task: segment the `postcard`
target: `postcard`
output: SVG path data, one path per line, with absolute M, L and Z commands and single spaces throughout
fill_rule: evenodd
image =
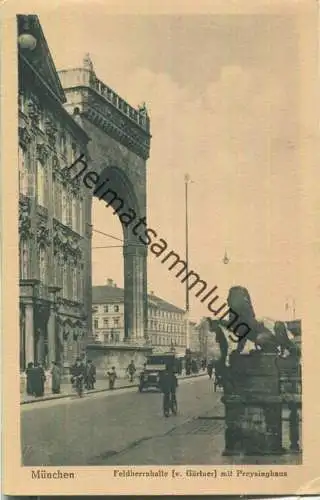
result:
M 3 427 L 4 495 L 244 494 L 249 495 L 300 495 L 320 492 L 319 371 L 319 222 L 319 27 L 317 1 L 157 1 L 8 1 L 1 5 L 1 55 L 2 277 Z

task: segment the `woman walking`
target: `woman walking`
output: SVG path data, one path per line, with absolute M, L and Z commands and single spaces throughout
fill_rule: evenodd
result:
M 51 384 L 52 382 L 52 393 L 54 394 L 58 394 L 60 393 L 61 379 L 61 372 L 60 368 L 56 362 L 54 362 L 53 361 L 52 366 L 53 364 L 51 372 L 52 379 Z

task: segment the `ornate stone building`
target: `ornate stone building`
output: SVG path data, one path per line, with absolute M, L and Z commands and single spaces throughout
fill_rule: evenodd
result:
M 91 254 L 91 228 L 88 224 L 88 194 L 80 183 L 72 182 L 66 168 L 86 149 L 89 138 L 82 128 L 64 108 L 66 97 L 52 59 L 37 16 L 18 16 L 19 134 L 19 204 L 20 274 L 20 369 L 24 370 L 28 362 L 38 362 L 46 365 L 56 359 L 67 367 L 84 347 L 86 334 L 91 328 L 91 307 L 84 292 L 90 281 L 91 268 L 87 265 Z
M 166 301 L 156 296 L 151 292 L 148 296 L 148 320 L 147 333 L 150 345 L 157 351 L 167 351 L 174 350 L 179 353 L 184 353 L 186 348 L 186 332 L 185 311 Z M 125 342 L 124 329 L 124 290 L 114 284 L 112 280 L 108 280 L 107 285 L 103 286 L 94 286 L 92 295 L 93 309 L 93 333 L 95 337 L 95 341 L 106 345 L 119 344 Z M 190 322 L 190 329 L 192 333 L 195 332 L 195 324 Z

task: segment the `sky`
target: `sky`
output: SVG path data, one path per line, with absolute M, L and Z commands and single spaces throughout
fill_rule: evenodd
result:
M 190 265 L 208 284 L 217 286 L 219 295 L 224 298 L 230 286 L 237 284 L 248 287 L 257 315 L 291 320 L 294 301 L 298 317 L 301 301 L 299 240 L 301 232 L 301 167 L 299 156 L 301 133 L 299 128 L 300 96 L 298 32 L 293 17 L 265 15 L 113 16 L 104 14 L 103 5 L 91 3 L 90 9 L 77 9 L 67 3 L 61 16 L 61 8 L 39 16 L 57 70 L 81 66 L 85 53 L 90 54 L 98 78 L 114 89 L 134 107 L 145 100 L 150 115 L 152 136 L 150 158 L 147 163 L 148 224 L 180 255 L 184 256 L 185 236 L 184 174 L 188 173 L 193 181 L 189 186 L 189 245 Z M 103 285 L 109 277 L 123 287 L 123 261 L 121 248 L 95 249 L 104 245 L 115 245 L 116 241 L 94 233 L 93 241 L 93 285 Z M 185 289 L 177 278 L 150 253 L 148 260 L 148 286 L 150 291 L 180 307 L 184 306 Z M 95 200 L 93 212 L 94 228 L 123 238 L 120 223 L 102 203 Z M 191 292 L 191 316 L 196 320 L 209 312 Z M 230 260 L 226 266 L 222 261 L 226 249 Z M 290 310 L 285 311 L 286 300 Z

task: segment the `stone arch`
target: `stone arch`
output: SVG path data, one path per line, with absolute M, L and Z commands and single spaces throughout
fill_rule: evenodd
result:
M 129 177 L 123 169 L 117 166 L 102 164 L 99 170 L 99 185 L 105 186 L 91 197 L 91 211 L 93 198 L 98 198 L 101 202 L 106 204 L 106 210 L 111 209 L 121 224 L 123 233 L 124 298 L 124 336 L 127 342 L 131 340 L 138 343 L 145 343 L 146 339 L 147 323 L 147 267 L 146 263 L 147 249 L 141 242 L 133 230 L 142 218 L 145 222 L 145 212 L 141 206 L 134 186 Z
M 85 58 L 82 67 L 58 72 L 66 97 L 65 108 L 90 138 L 85 151 L 81 151 L 88 162 L 89 169 L 99 175 L 99 186 L 103 178 L 112 175 L 110 185 L 123 200 L 126 207 L 135 210 L 138 219 L 146 217 L 146 163 L 149 157 L 151 136 L 150 131 L 150 121 L 145 104 L 134 108 L 97 77 L 93 65 L 88 58 Z M 147 320 L 147 248 L 132 232 L 132 226 L 127 228 L 121 219 L 124 237 L 124 292 L 125 320 L 125 338 L 139 344 L 146 344 Z M 92 226 L 92 193 L 84 195 L 87 200 L 85 213 L 85 241 L 83 245 L 87 271 L 84 281 L 87 290 L 84 306 L 87 312 L 88 324 L 91 324 L 92 297 L 90 292 L 92 284 L 91 268 L 92 262 L 91 248 Z M 94 195 L 99 199 L 101 192 Z

